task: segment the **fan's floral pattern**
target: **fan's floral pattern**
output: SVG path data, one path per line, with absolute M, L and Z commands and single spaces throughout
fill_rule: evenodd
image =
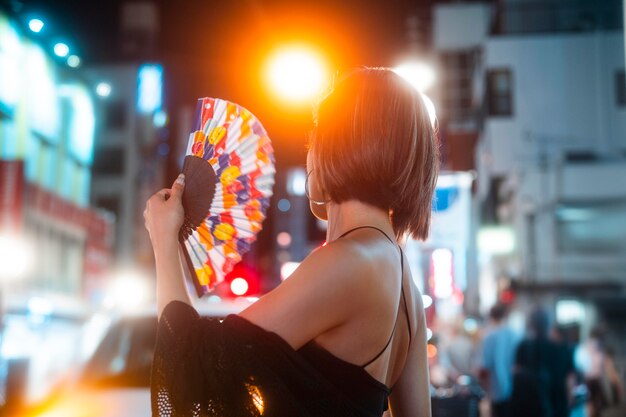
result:
M 250 247 L 261 227 L 272 192 L 275 171 L 272 144 L 264 128 L 252 113 L 238 105 L 224 100 L 212 98 L 203 98 L 198 100 L 193 128 L 185 154 L 201 157 L 211 165 L 218 177 L 215 193 L 208 216 L 184 243 L 192 262 L 198 281 L 205 294 L 223 280 Z

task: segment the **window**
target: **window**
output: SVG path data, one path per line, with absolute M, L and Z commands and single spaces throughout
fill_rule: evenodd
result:
M 442 74 L 444 88 L 442 92 L 442 113 L 447 122 L 453 124 L 462 124 L 474 121 L 476 115 L 475 110 L 472 105 L 473 87 L 473 76 L 475 65 L 475 53 L 472 51 L 460 51 L 442 53 L 441 58 L 443 71 Z
M 94 175 L 114 175 L 118 176 L 123 174 L 124 168 L 124 154 L 122 149 L 110 149 L 102 148 L 97 150 L 94 156 L 94 161 L 92 171 Z
M 109 101 L 105 103 L 104 112 L 104 124 L 108 130 L 122 130 L 126 127 L 127 123 L 127 107 L 125 102 L 121 100 L 115 101 Z
M 616 103 L 618 107 L 626 107 L 626 71 L 624 69 L 616 71 L 615 77 L 616 99 Z
M 96 199 L 93 206 L 104 209 L 109 212 L 114 214 L 118 218 L 119 218 L 121 206 L 120 208 L 120 201 L 119 197 L 115 196 L 110 196 L 104 197 L 104 196 Z
M 622 254 L 626 253 L 626 234 L 623 227 L 626 223 L 626 201 L 617 200 L 604 202 L 586 203 L 564 203 L 559 205 L 556 210 L 557 245 L 561 253 L 575 254 L 579 253 L 609 255 Z
M 565 158 L 567 162 L 578 163 L 587 163 L 599 160 L 598 159 L 598 155 L 594 152 L 589 150 L 577 150 L 573 151 L 565 151 Z
M 512 105 L 512 91 L 513 87 L 512 82 L 512 74 L 510 69 L 496 69 L 487 71 L 487 81 L 486 85 L 487 91 L 487 98 L 488 114 L 491 116 L 512 116 L 513 112 Z

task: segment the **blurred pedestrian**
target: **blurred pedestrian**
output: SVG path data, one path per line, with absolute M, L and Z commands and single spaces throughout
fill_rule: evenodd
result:
M 554 417 L 570 416 L 570 411 L 574 398 L 570 393 L 572 393 L 576 385 L 574 359 L 574 348 L 572 344 L 568 343 L 564 329 L 555 325 L 550 336 L 555 345 L 555 361 L 554 366 L 556 375 L 563 375 L 565 379 L 565 384 L 555 384 L 553 395 L 555 396 L 554 407 Z
M 460 316 L 450 327 L 449 333 L 441 345 L 439 351 L 439 359 L 446 372 L 449 381 L 454 382 L 461 376 L 475 376 L 477 369 L 476 355 L 477 348 L 474 342 L 464 327 L 464 317 Z
M 508 325 L 508 307 L 500 303 L 493 306 L 490 311 L 490 326 L 487 330 L 482 344 L 482 357 L 480 369 L 480 379 L 488 394 L 491 404 L 491 413 L 493 417 L 507 417 L 511 415 L 512 372 L 516 348 L 519 341 L 519 335 Z
M 152 375 L 153 416 L 223 415 L 228 416 L 381 416 L 388 403 L 394 417 L 430 417 L 430 402 L 426 347 L 426 326 L 422 301 L 399 243 L 407 233 L 421 240 L 427 237 L 438 168 L 438 147 L 435 133 L 420 93 L 390 69 L 362 68 L 343 78 L 320 104 L 307 158 L 307 193 L 313 215 L 328 222 L 326 244 L 309 255 L 287 280 L 238 315 L 228 316 L 223 322 L 200 319 L 186 291 L 178 249 L 178 235 L 185 214 L 181 202 L 185 178 L 180 177 L 171 189 L 163 189 L 148 200 L 145 216 L 156 259 L 159 328 Z
M 519 345 L 516 353 L 515 362 L 514 382 L 512 398 L 513 417 L 568 417 L 569 411 L 566 381 L 573 367 L 568 364 L 568 355 L 561 345 L 550 339 L 550 321 L 547 311 L 541 308 L 532 311 L 527 322 L 528 335 Z
M 623 401 L 624 390 L 622 381 L 616 368 L 612 349 L 607 346 L 605 333 L 602 328 L 597 327 L 592 330 L 587 341 L 578 348 L 575 355 L 577 368 L 582 372 L 589 392 L 588 413 L 589 417 L 599 417 L 603 411 L 611 407 L 616 406 Z

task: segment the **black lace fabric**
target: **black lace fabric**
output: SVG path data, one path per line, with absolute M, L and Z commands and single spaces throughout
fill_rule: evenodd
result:
M 314 365 L 305 360 L 279 336 L 263 329 L 236 315 L 229 316 L 223 321 L 200 317 L 193 307 L 178 301 L 174 301 L 166 306 L 159 321 L 157 340 L 153 362 L 151 386 L 151 399 L 152 415 L 162 417 L 180 417 L 185 416 L 202 417 L 295 416 L 314 417 L 375 417 L 372 413 L 351 402 L 315 369 Z

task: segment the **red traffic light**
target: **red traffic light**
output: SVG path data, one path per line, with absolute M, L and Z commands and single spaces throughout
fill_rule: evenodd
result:
M 238 265 L 225 277 L 228 284 L 230 295 L 234 297 L 247 296 L 258 294 L 260 290 L 259 275 L 252 269 L 242 265 Z

